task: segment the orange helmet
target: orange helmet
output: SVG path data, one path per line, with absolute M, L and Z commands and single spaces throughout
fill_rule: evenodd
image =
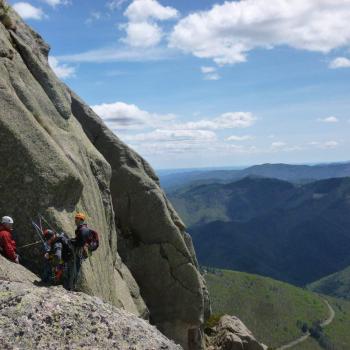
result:
M 75 215 L 75 219 L 77 219 L 85 221 L 86 216 L 85 215 L 85 214 L 81 212 L 77 212 Z

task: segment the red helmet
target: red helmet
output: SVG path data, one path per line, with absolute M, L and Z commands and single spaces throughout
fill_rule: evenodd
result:
M 43 233 L 44 234 L 44 238 L 47 240 L 51 239 L 54 235 L 55 234 L 53 230 L 49 229 L 45 229 Z

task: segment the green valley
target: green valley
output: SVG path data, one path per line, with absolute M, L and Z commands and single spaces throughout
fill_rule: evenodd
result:
M 301 328 L 306 323 L 310 328 L 315 322 L 327 320 L 330 313 L 325 301 L 326 298 L 305 289 L 299 288 L 286 283 L 255 275 L 234 271 L 205 268 L 206 272 L 205 277 L 211 297 L 213 311 L 214 315 L 227 313 L 237 316 L 243 321 L 259 340 L 273 348 L 289 343 L 303 335 Z M 335 318 L 322 332 L 322 336 L 338 350 L 348 349 L 345 344 L 350 344 L 350 302 L 327 297 L 328 301 L 335 311 Z M 315 339 L 311 338 L 292 349 L 315 350 L 323 349 Z

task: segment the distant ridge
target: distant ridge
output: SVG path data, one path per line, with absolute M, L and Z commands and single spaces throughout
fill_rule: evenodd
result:
M 315 292 L 349 300 L 350 300 L 350 266 L 340 271 L 325 277 L 308 285 L 307 288 Z
M 259 176 L 278 179 L 288 181 L 295 183 L 306 183 L 318 180 L 333 178 L 346 177 L 350 176 L 350 162 L 337 163 L 310 165 L 293 165 L 280 163 L 276 164 L 272 164 L 268 163 L 259 165 L 255 165 L 241 170 L 202 170 L 198 169 L 193 171 L 187 170 L 184 172 L 177 172 L 173 173 L 165 172 L 159 174 L 160 178 L 161 184 L 167 191 L 170 191 L 186 185 L 187 186 L 193 183 L 210 183 L 214 182 L 223 183 L 231 182 L 247 176 Z

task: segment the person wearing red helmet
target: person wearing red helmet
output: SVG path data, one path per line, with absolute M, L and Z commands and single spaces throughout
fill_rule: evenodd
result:
M 19 263 L 19 258 L 16 252 L 16 244 L 12 237 L 12 233 L 13 227 L 14 222 L 12 218 L 8 216 L 4 216 L 1 220 L 0 229 L 0 249 L 3 255 L 8 259 L 16 263 Z
M 63 232 L 59 234 L 54 231 L 50 229 L 45 229 L 43 234 L 45 241 L 45 253 L 44 255 L 45 261 L 42 281 L 45 283 L 61 284 L 65 285 L 66 281 L 66 277 L 67 263 L 71 258 L 73 254 L 71 243 L 69 238 Z

